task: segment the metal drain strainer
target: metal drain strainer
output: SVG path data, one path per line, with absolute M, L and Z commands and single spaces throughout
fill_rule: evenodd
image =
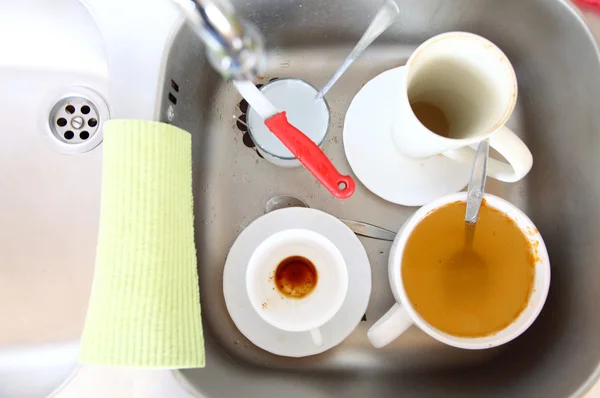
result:
M 91 139 L 98 131 L 100 122 L 100 118 L 98 110 L 94 104 L 86 98 L 82 97 L 69 97 L 58 101 L 52 109 L 50 115 L 50 128 L 55 137 L 61 141 L 68 144 L 79 144 Z
M 45 115 L 44 122 L 46 126 L 42 129 L 47 142 L 57 151 L 66 154 L 83 154 L 97 147 L 103 141 L 102 126 L 110 117 L 109 109 L 103 97 L 98 92 L 87 87 L 76 86 L 60 88 L 49 95 L 46 103 L 42 105 L 42 112 L 41 116 Z

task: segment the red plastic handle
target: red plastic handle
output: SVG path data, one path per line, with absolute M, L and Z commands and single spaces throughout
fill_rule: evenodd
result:
M 600 0 L 574 0 L 574 3 L 584 11 L 589 10 L 593 11 L 597 13 L 600 12 Z
M 289 123 L 286 116 L 286 112 L 281 112 L 264 121 L 265 124 L 303 165 L 307 169 L 331 192 L 334 197 L 341 199 L 349 198 L 355 192 L 355 183 L 351 176 L 342 176 L 323 152 L 314 142 L 298 129 Z

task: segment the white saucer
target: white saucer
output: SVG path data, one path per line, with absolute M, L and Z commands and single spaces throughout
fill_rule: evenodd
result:
M 418 206 L 423 205 L 439 197 L 462 190 L 468 183 L 470 176 L 470 167 L 459 163 L 440 155 L 427 159 L 412 159 L 402 154 L 394 144 L 391 131 L 392 118 L 398 114 L 393 107 L 398 103 L 398 96 L 403 92 L 405 67 L 401 66 L 382 73 L 368 82 L 355 96 L 347 112 L 344 125 L 343 138 L 346 156 L 353 171 L 363 184 L 371 191 L 383 199 L 398 204 L 409 206 Z
M 223 280 L 224 297 L 229 314 L 240 332 L 257 346 L 276 355 L 292 357 L 301 357 L 318 354 L 332 348 L 342 342 L 356 328 L 366 311 L 371 291 L 371 268 L 366 252 L 356 235 L 344 224 L 336 218 L 319 210 L 303 208 L 289 208 L 271 212 L 257 219 L 242 232 L 234 243 L 228 255 L 224 269 Z M 328 238 L 342 253 L 348 268 L 348 292 L 342 307 L 332 319 L 320 328 L 324 343 L 320 348 L 314 345 L 309 332 L 288 332 L 280 330 L 267 323 L 256 313 L 251 304 L 246 289 L 246 268 L 250 257 L 256 247 L 266 238 L 274 233 L 290 228 L 302 228 L 312 230 Z

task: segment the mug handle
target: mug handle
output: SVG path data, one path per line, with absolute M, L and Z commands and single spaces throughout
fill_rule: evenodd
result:
M 389 344 L 407 330 L 413 323 L 409 313 L 398 303 L 395 303 L 393 307 L 369 329 L 367 335 L 369 340 L 374 347 L 379 348 Z
M 529 149 L 515 133 L 504 125 L 489 136 L 491 147 L 500 153 L 509 163 L 490 158 L 488 160 L 487 175 L 498 180 L 505 182 L 515 182 L 520 180 L 525 177 L 532 167 L 533 161 L 532 155 Z M 472 165 L 475 157 L 476 150 L 468 146 L 444 152 L 443 155 L 449 158 L 464 164 Z
M 316 328 L 309 331 L 314 344 L 318 347 L 322 346 L 323 344 L 323 340 L 322 335 L 319 329 L 317 328 Z

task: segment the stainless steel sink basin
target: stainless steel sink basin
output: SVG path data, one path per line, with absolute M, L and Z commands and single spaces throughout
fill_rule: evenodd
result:
M 222 272 L 228 249 L 241 230 L 263 213 L 266 200 L 279 193 L 302 197 L 309 205 L 342 217 L 362 220 L 394 230 L 415 210 L 382 201 L 359 184 L 354 197 L 338 202 L 304 169 L 283 170 L 266 162 L 246 145 L 232 115 L 239 115 L 237 92 L 208 67 L 200 41 L 184 26 L 176 33 L 163 72 L 160 117 L 193 133 L 197 244 L 208 367 L 177 373 L 202 398 L 283 396 L 287 398 L 354 397 L 482 397 L 582 397 L 600 376 L 600 310 L 600 187 L 598 151 L 600 147 L 600 58 L 594 37 L 600 38 L 600 18 L 590 12 L 579 13 L 571 2 L 560 0 L 397 0 L 401 10 L 399 21 L 369 48 L 327 95 L 332 114 L 329 139 L 323 148 L 341 172 L 351 172 L 343 154 L 341 135 L 346 110 L 360 86 L 384 70 L 403 64 L 417 44 L 437 33 L 453 30 L 473 31 L 493 40 L 508 54 L 517 72 L 520 86 L 519 105 L 509 124 L 525 141 L 534 154 L 534 168 L 527 178 L 518 184 L 489 183 L 490 191 L 515 203 L 529 214 L 545 237 L 552 263 L 552 285 L 544 311 L 531 329 L 513 343 L 494 350 L 474 352 L 444 347 L 414 327 L 386 349 L 372 349 L 365 332 L 393 303 L 386 272 L 389 243 L 361 238 L 372 264 L 373 290 L 365 321 L 338 347 L 321 355 L 300 359 L 277 357 L 258 349 L 237 330 L 226 311 L 222 290 Z M 10 95 L 0 96 L 1 121 L 8 121 L 0 131 L 0 397 L 38 397 L 50 394 L 76 367 L 77 340 L 82 330 L 92 277 L 99 213 L 102 146 L 80 156 L 63 155 L 44 143 L 37 129 L 44 96 L 61 87 L 74 85 L 96 86 L 109 99 L 109 81 L 137 93 L 157 82 L 115 81 L 104 63 L 104 42 L 92 16 L 79 0 L 61 0 L 32 15 L 29 2 L 21 2 L 20 14 L 0 13 L 5 19 L 29 21 L 19 32 L 6 32 L 17 38 L 37 37 L 33 42 L 4 41 L 30 62 L 49 54 L 47 69 L 60 70 L 56 65 L 70 66 L 58 75 L 38 72 L 39 64 L 17 69 L 14 57 L 0 60 L 0 84 Z M 264 31 L 270 53 L 268 79 L 293 75 L 320 87 L 343 60 L 367 26 L 379 3 L 367 0 L 234 0 L 237 11 Z M 28 26 L 36 24 L 46 30 L 45 41 L 30 33 Z M 139 93 L 147 114 L 153 114 L 153 102 Z M 50 35 L 60 25 L 68 35 Z M 135 67 L 123 75 L 132 80 Z
M 508 125 L 524 139 L 534 155 L 534 170 L 518 184 L 489 183 L 489 191 L 513 202 L 531 216 L 545 238 L 552 263 L 552 281 L 549 298 L 539 319 L 522 337 L 504 347 L 483 351 L 466 351 L 443 346 L 415 327 L 385 349 L 375 350 L 366 339 L 367 330 L 394 302 L 387 281 L 386 267 L 389 243 L 360 238 L 369 254 L 373 275 L 373 291 L 366 318 L 348 339 L 332 351 L 299 360 L 275 356 L 258 349 L 237 330 L 227 312 L 222 293 L 222 274 L 226 253 L 238 234 L 253 220 L 263 214 L 265 202 L 274 194 L 290 194 L 303 198 L 311 206 L 341 217 L 358 219 L 395 230 L 415 209 L 390 204 L 376 197 L 359 184 L 355 195 L 347 201 L 334 200 L 305 169 L 278 169 L 260 158 L 254 150 L 246 146 L 232 115 L 239 115 L 239 94 L 206 65 L 200 42 L 184 27 L 177 35 L 167 62 L 161 118 L 193 133 L 197 241 L 201 290 L 208 357 L 206 369 L 181 371 L 183 378 L 203 397 L 267 396 L 306 397 L 429 397 L 438 396 L 559 397 L 583 395 L 597 378 L 600 355 L 600 248 L 600 157 L 596 156 L 600 148 L 600 61 L 595 39 L 571 3 L 558 0 L 423 0 L 419 1 L 399 0 L 400 19 L 357 61 L 326 96 L 332 111 L 330 134 L 324 149 L 342 173 L 351 171 L 344 157 L 341 136 L 345 112 L 360 87 L 382 71 L 403 64 L 417 44 L 437 33 L 454 30 L 472 31 L 490 39 L 505 51 L 517 71 L 520 92 L 517 109 Z M 357 41 L 377 8 L 376 2 L 364 0 L 234 1 L 239 13 L 257 24 L 265 35 L 269 51 L 269 66 L 265 81 L 275 77 L 297 76 L 321 87 Z M 178 86 L 176 106 L 167 94 L 173 90 L 171 80 Z

